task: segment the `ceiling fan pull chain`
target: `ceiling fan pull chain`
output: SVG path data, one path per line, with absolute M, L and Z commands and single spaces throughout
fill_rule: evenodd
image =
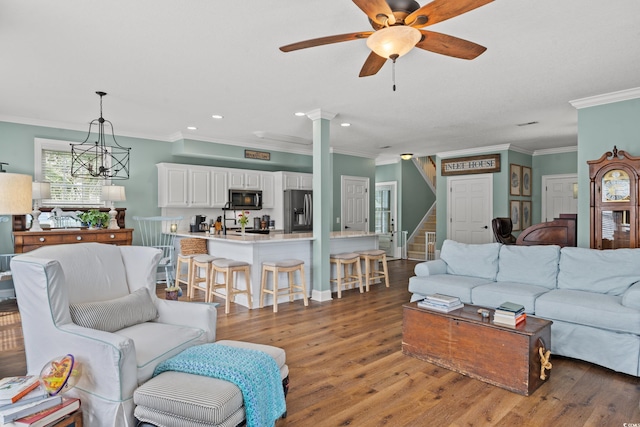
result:
M 392 77 L 393 91 L 396 91 L 395 76 L 395 68 L 396 60 L 398 57 L 397 53 L 392 55 L 390 55 L 390 59 L 392 59 Z

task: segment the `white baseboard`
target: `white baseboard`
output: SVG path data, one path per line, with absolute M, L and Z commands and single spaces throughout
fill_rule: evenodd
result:
M 311 298 L 312 300 L 321 302 L 328 301 L 332 300 L 331 291 L 331 290 L 322 291 L 318 291 L 314 289 L 313 291 L 312 289 L 312 294 Z

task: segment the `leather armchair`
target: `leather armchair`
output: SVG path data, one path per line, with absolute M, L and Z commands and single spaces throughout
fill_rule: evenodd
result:
M 214 341 L 217 315 L 214 305 L 162 300 L 156 297 L 156 270 L 162 253 L 158 249 L 135 246 L 118 246 L 95 243 L 81 243 L 45 247 L 14 257 L 11 264 L 19 309 L 21 315 L 28 374 L 37 374 L 50 359 L 70 353 L 82 364 L 82 374 L 77 385 L 66 394 L 82 399 L 84 425 L 97 426 L 135 426 L 133 395 L 136 388 L 149 379 L 158 364 L 191 346 Z M 98 302 L 102 304 L 118 301 L 140 291 L 145 295 L 147 305 L 158 317 L 111 332 L 90 328 L 74 323 L 70 308 Z M 116 315 L 107 316 L 107 320 L 121 319 Z M 147 288 L 148 292 L 139 290 Z
M 515 245 L 517 240 L 515 236 L 512 235 L 512 229 L 513 227 L 511 218 L 503 217 L 497 217 L 492 220 L 492 227 L 495 238 L 498 243 L 509 245 Z

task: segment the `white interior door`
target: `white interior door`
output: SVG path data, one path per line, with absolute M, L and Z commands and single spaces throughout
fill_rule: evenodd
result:
M 361 177 L 341 176 L 341 183 L 342 201 L 341 226 L 342 230 L 355 231 L 363 231 L 368 230 L 369 198 L 369 178 Z
M 396 240 L 396 230 L 397 198 L 396 194 L 397 182 L 392 182 L 386 182 L 376 183 L 375 200 L 375 220 L 374 218 L 375 231 L 379 236 L 379 249 L 385 250 L 388 258 L 396 258 L 399 249 Z
M 563 175 L 548 175 L 542 177 L 542 183 L 543 195 L 541 205 L 541 221 L 546 222 L 558 218 L 560 213 L 567 214 L 577 214 L 577 174 L 565 174 Z
M 463 176 L 452 176 L 447 179 L 447 186 L 448 196 L 447 207 L 448 211 L 447 238 L 459 242 L 476 244 L 493 242 L 493 234 L 490 226 L 493 215 L 493 197 L 492 193 L 493 185 L 493 174 L 478 174 Z

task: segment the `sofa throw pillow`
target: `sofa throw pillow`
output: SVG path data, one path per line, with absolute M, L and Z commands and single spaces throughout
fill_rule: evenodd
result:
M 483 278 L 495 281 L 498 269 L 498 256 L 500 247 L 500 243 L 476 244 L 465 244 L 449 240 L 445 240 L 442 247 L 440 257 L 447 265 L 447 273 L 452 274 L 477 277 Z
M 110 332 L 114 332 L 133 325 L 156 319 L 158 315 L 157 309 L 151 298 L 150 294 L 147 288 L 142 288 L 130 294 L 116 299 L 101 301 L 71 304 L 70 309 L 71 318 L 74 323 L 80 326 Z
M 627 249 L 601 250 L 573 247 L 564 247 L 561 251 L 558 279 L 558 288 L 565 289 L 581 290 L 619 296 L 623 294 L 630 286 L 640 280 L 640 249 Z
M 556 288 L 557 280 L 559 257 L 560 259 L 560 247 L 556 245 L 524 246 L 508 245 L 504 245 L 500 248 L 499 255 L 499 267 L 497 277 L 497 281 L 502 282 L 516 282 L 531 285 L 542 286 L 551 289 Z

